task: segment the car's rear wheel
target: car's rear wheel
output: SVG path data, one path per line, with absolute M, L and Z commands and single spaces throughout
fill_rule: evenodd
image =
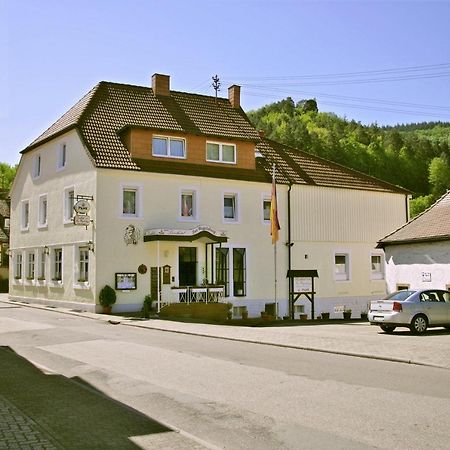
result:
M 393 332 L 394 331 L 396 327 L 395 326 L 387 325 L 382 324 L 384 325 L 380 325 L 381 330 L 385 332 L 385 333 L 389 333 L 389 334 Z
M 416 315 L 411 322 L 410 327 L 411 332 L 415 334 L 422 334 L 426 331 L 428 326 L 428 322 L 427 318 L 423 315 Z

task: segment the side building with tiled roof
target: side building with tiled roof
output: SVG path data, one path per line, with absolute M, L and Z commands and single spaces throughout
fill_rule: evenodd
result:
M 386 279 L 390 293 L 399 289 L 450 289 L 450 189 L 428 209 L 399 228 L 389 234 L 379 241 L 378 246 L 385 251 L 386 259 Z
M 107 283 L 117 289 L 116 311 L 139 310 L 145 296 L 150 293 L 161 304 L 180 301 L 219 299 L 233 303 L 235 316 L 239 316 L 246 305 L 250 316 L 258 316 L 267 304 L 277 300 L 280 316 L 303 311 L 311 314 L 311 303 L 301 295 L 291 309 L 288 304 L 289 285 L 286 275 L 289 270 L 317 270 L 319 278 L 315 280 L 315 313 L 335 311 L 344 305 L 356 314 L 372 299 L 385 293 L 383 251 L 375 248 L 378 239 L 406 222 L 408 191 L 301 151 L 261 137 L 251 124 L 240 105 L 240 86 L 229 87 L 228 99 L 172 91 L 169 76 L 154 74 L 151 87 L 101 82 L 24 150 L 11 194 L 11 296 L 45 304 L 57 304 L 78 309 L 99 310 L 98 294 Z M 275 258 L 270 236 L 270 212 L 272 169 L 275 164 L 281 229 L 276 253 L 277 281 L 275 285 Z

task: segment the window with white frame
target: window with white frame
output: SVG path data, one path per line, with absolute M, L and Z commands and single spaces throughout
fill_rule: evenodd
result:
M 193 190 L 182 190 L 180 196 L 180 218 L 184 220 L 196 220 L 197 216 L 197 192 Z
M 229 144 L 213 142 L 207 142 L 206 147 L 206 160 L 212 162 L 219 162 L 232 164 L 236 164 L 236 146 L 233 144 Z
M 57 153 L 57 170 L 61 170 L 66 167 L 67 161 L 67 147 L 66 143 L 63 143 L 59 145 Z
M 230 286 L 231 288 L 231 295 L 238 297 L 247 295 L 246 289 L 247 285 L 246 280 L 246 248 L 233 248 L 221 247 L 216 249 L 215 260 L 215 283 L 224 285 L 224 296 L 227 297 L 230 295 Z
M 64 221 L 65 223 L 69 223 L 71 222 L 73 217 L 74 217 L 74 209 L 73 209 L 75 202 L 75 192 L 73 187 L 69 187 L 71 188 L 66 188 L 64 191 Z
M 21 204 L 21 229 L 24 230 L 28 230 L 29 228 L 30 211 L 29 206 L 29 201 L 27 200 L 23 200 Z
M 127 216 L 134 217 L 138 216 L 138 189 L 130 187 L 123 187 L 122 192 L 122 215 Z
M 335 253 L 334 258 L 334 264 L 335 280 L 340 281 L 345 281 L 350 279 L 349 272 L 349 254 L 345 253 Z
M 78 265 L 79 271 L 78 278 L 78 282 L 88 282 L 89 280 L 89 250 L 87 246 L 85 247 L 79 247 L 78 252 Z
M 172 137 L 154 136 L 152 140 L 152 156 L 158 156 L 176 158 L 186 158 L 186 144 L 185 139 Z
M 384 277 L 384 259 L 382 254 L 376 253 L 372 253 L 371 256 L 371 279 L 383 279 Z
M 39 154 L 40 155 L 36 155 L 33 160 L 33 178 L 37 178 L 40 177 L 41 173 L 41 155 Z
M 47 196 L 46 194 L 39 196 L 38 215 L 38 225 L 39 227 L 43 227 L 47 226 L 48 212 L 48 205 Z
M 270 198 L 269 198 L 264 198 L 263 201 L 262 210 L 263 208 L 263 221 L 269 223 L 270 221 L 271 200 Z
M 4 227 L 5 229 L 9 229 L 10 227 L 10 218 L 5 218 L 4 221 Z
M 15 260 L 14 271 L 15 271 L 14 275 L 15 279 L 21 279 L 22 277 L 22 253 L 17 253 L 15 256 Z
M 29 280 L 33 280 L 35 276 L 35 253 L 33 252 L 29 252 L 27 255 L 27 279 Z
M 46 249 L 44 248 L 39 251 L 38 271 L 38 280 L 45 280 L 46 278 Z
M 62 279 L 62 274 L 63 252 L 62 248 L 57 248 L 53 249 L 53 275 L 52 277 L 53 281 L 61 281 Z
M 225 221 L 230 222 L 234 222 L 238 220 L 237 201 L 237 194 L 224 194 L 223 201 L 223 217 Z

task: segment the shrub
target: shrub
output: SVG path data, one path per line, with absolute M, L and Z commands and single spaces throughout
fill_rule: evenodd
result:
M 152 295 L 146 295 L 144 299 L 142 310 L 141 312 L 143 317 L 145 318 L 149 318 L 150 316 L 150 311 L 152 310 L 152 306 L 153 300 L 151 296 Z
M 114 289 L 110 286 L 109 285 L 105 285 L 101 290 L 99 296 L 99 301 L 102 306 L 107 307 L 112 306 L 116 301 L 116 293 Z
M 9 290 L 9 282 L 8 278 L 3 279 L 3 278 L 0 277 L 0 293 L 7 293 Z

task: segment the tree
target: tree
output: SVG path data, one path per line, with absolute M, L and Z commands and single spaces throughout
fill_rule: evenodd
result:
M 445 155 L 441 155 L 443 156 L 433 158 L 429 166 L 428 173 L 429 171 L 429 180 L 431 187 L 431 193 L 435 199 L 436 199 L 445 193 L 450 187 L 450 163 L 448 159 Z
M 9 191 L 11 187 L 13 181 L 16 174 L 17 169 L 17 165 L 15 166 L 11 166 L 6 163 L 2 162 L 0 162 L 0 190 L 3 191 Z

